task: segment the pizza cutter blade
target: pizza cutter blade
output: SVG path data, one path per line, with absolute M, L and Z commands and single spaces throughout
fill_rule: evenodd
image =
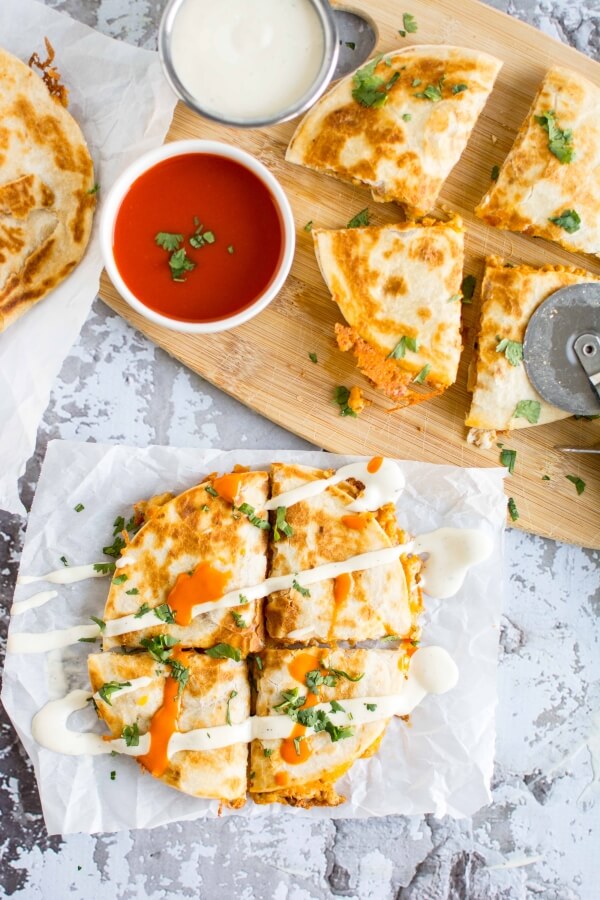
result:
M 366 12 L 336 7 L 332 9 L 338 34 L 339 46 L 339 52 L 337 64 L 333 76 L 333 80 L 340 78 L 356 69 L 364 63 L 372 53 L 378 41 L 378 29 L 372 18 Z
M 559 289 L 540 305 L 532 316 L 527 327 L 523 344 L 524 363 L 528 377 L 544 401 L 575 415 L 589 416 L 600 414 L 600 283 L 583 283 Z

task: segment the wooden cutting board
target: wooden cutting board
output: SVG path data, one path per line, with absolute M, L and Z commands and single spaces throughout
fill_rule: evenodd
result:
M 253 409 L 318 446 L 340 453 L 374 454 L 466 466 L 498 466 L 499 448 L 481 452 L 465 443 L 464 419 L 469 403 L 465 379 L 477 325 L 479 292 L 471 306 L 464 306 L 464 351 L 457 384 L 439 399 L 390 414 L 391 403 L 370 386 L 355 367 L 351 355 L 339 352 L 333 337 L 333 325 L 341 317 L 322 280 L 314 256 L 311 236 L 303 228 L 309 220 L 322 227 L 343 227 L 356 212 L 369 205 L 372 225 L 401 219 L 397 206 L 372 202 L 369 192 L 284 162 L 284 154 L 296 122 L 259 130 L 234 130 L 203 120 L 179 103 L 167 140 L 201 137 L 230 142 L 254 154 L 271 169 L 289 195 L 297 226 L 297 255 L 286 286 L 269 308 L 249 323 L 230 332 L 205 336 L 185 336 L 148 323 L 120 299 L 105 274 L 100 294 L 107 303 L 174 357 Z M 479 286 L 486 254 L 500 254 L 514 263 L 578 265 L 600 275 L 600 261 L 569 253 L 549 243 L 492 229 L 476 219 L 471 211 L 489 186 L 491 166 L 503 162 L 542 78 L 550 64 L 563 64 L 600 83 L 600 65 L 519 21 L 474 0 L 407 0 L 403 7 L 394 0 L 355 3 L 376 20 L 380 35 L 377 53 L 417 43 L 448 43 L 486 50 L 505 61 L 496 86 L 464 154 L 442 190 L 441 205 L 460 211 L 467 225 L 466 272 L 476 275 Z M 554 450 L 554 445 L 589 445 L 600 441 L 600 421 L 571 420 L 524 430 L 499 440 L 517 452 L 516 473 L 506 479 L 507 495 L 514 497 L 520 514 L 517 526 L 537 534 L 590 547 L 600 547 L 600 458 L 588 455 L 568 456 Z M 371 404 L 358 419 L 341 417 L 332 397 L 335 385 L 360 385 Z M 418 33 L 401 38 L 402 11 L 412 12 L 418 22 Z M 583 478 L 587 488 L 579 497 L 567 474 Z M 307 358 L 312 351 L 318 355 L 317 366 Z

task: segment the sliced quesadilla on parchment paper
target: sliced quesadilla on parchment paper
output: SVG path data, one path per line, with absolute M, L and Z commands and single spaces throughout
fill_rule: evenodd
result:
M 491 55 L 472 49 L 441 45 L 422 45 L 391 52 L 374 60 L 341 81 L 316 103 L 298 126 L 286 153 L 286 160 L 350 182 L 370 186 L 375 201 L 393 201 L 403 206 L 410 216 L 422 216 L 433 208 L 444 182 L 459 159 L 494 84 L 502 63 Z
M 540 304 L 556 291 L 569 285 L 600 281 L 597 277 L 581 269 L 549 265 L 537 268 L 526 265 L 508 265 L 498 257 L 487 258 L 481 294 L 481 318 L 476 351 L 469 374 L 469 387 L 473 395 L 466 423 L 469 428 L 468 441 L 484 448 L 491 447 L 497 433 L 539 425 L 569 417 L 570 413 L 553 406 L 542 399 L 528 379 L 523 362 L 522 344 L 529 320 Z
M 336 324 L 337 343 L 343 351 L 353 350 L 360 370 L 398 406 L 407 406 L 443 392 L 456 380 L 461 348 L 461 289 L 464 253 L 464 234 L 461 219 L 456 216 L 446 222 L 426 218 L 420 223 L 410 222 L 334 231 L 313 229 L 315 252 L 325 281 L 347 324 Z

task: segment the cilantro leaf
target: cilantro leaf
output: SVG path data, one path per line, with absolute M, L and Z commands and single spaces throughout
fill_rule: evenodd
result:
M 406 33 L 416 33 L 418 30 L 418 26 L 415 18 L 412 14 L 408 13 L 403 13 L 403 31 L 400 31 L 401 36 L 404 37 Z
M 553 155 L 563 164 L 572 162 L 574 155 L 574 150 L 571 130 L 564 130 L 559 127 L 556 121 L 556 113 L 552 110 L 548 110 L 540 116 L 535 116 L 535 120 L 548 134 L 548 148 Z
M 159 662 L 166 662 L 171 655 L 172 649 L 178 642 L 176 638 L 166 634 L 161 634 L 151 638 L 143 638 L 139 643 L 146 648 L 150 655 Z
M 558 216 L 549 218 L 549 221 L 566 231 L 567 233 L 572 234 L 578 231 L 581 226 L 581 218 L 575 209 L 567 209 Z
M 312 231 L 313 224 L 313 220 L 309 220 L 305 225 L 304 227 L 304 231 L 308 233 Z
M 74 508 L 74 511 L 78 513 L 84 510 L 85 508 L 83 504 L 82 503 L 78 503 Z
M 431 369 L 431 364 L 426 364 L 415 377 L 412 383 L 423 384 L 429 373 Z
M 297 590 L 303 597 L 310 597 L 311 595 L 309 590 L 298 583 L 298 581 L 294 578 L 292 585 L 293 589 Z
M 127 574 L 123 573 L 122 574 L 116 575 L 112 580 L 112 584 L 117 585 L 118 585 L 122 584 L 128 580 L 128 578 Z
M 366 107 L 381 108 L 387 101 L 389 91 L 400 76 L 400 72 L 395 72 L 388 81 L 374 72 L 381 59 L 380 55 L 365 66 L 354 73 L 352 96 L 357 102 Z
M 332 713 L 339 712 L 346 712 L 345 708 L 337 701 L 335 699 L 331 701 L 330 702 L 331 707 L 331 711 Z
M 349 228 L 354 228 L 368 226 L 369 224 L 369 211 L 368 207 L 362 210 L 349 220 L 346 227 Z
M 111 698 L 114 693 L 131 686 L 131 682 L 121 682 L 111 681 L 103 684 L 101 688 L 99 689 L 98 694 L 109 706 L 112 706 Z
M 500 170 L 499 166 L 496 164 L 492 167 L 491 171 L 491 175 L 490 176 L 492 181 L 496 182 L 497 181 L 499 176 Z
M 572 475 L 566 475 L 565 478 L 575 485 L 576 489 L 578 495 L 580 495 L 585 491 L 586 483 L 579 477 Z
M 232 609 L 231 614 L 234 620 L 236 627 L 244 629 L 248 626 L 242 615 Z
M 510 497 L 508 501 L 508 510 L 510 515 L 513 522 L 517 521 L 519 518 L 519 513 L 514 498 Z
M 390 359 L 401 359 L 405 357 L 406 348 L 414 352 L 418 352 L 418 344 L 416 338 L 406 336 L 402 336 L 391 352 L 390 352 L 386 358 Z
M 451 93 L 455 95 L 463 92 L 468 90 L 468 85 L 464 83 L 460 83 L 452 86 Z
M 267 519 L 263 519 L 256 515 L 254 507 L 246 503 L 242 503 L 238 508 L 240 512 L 247 516 L 251 524 L 263 530 L 270 530 L 270 524 Z
M 423 91 L 416 93 L 414 96 L 421 99 L 426 99 L 432 102 L 438 102 L 442 100 L 443 84 L 446 76 L 442 76 L 436 85 L 432 84 L 428 84 Z
M 356 413 L 348 404 L 350 393 L 349 389 L 344 386 L 337 386 L 334 391 L 334 399 L 340 408 L 340 415 L 345 416 L 357 417 Z
M 125 593 L 128 595 L 135 595 L 139 594 L 139 590 L 138 589 L 134 587 L 129 590 L 128 589 Z
M 226 724 L 230 726 L 232 725 L 230 714 L 230 706 L 231 700 L 235 698 L 238 694 L 237 690 L 232 690 L 229 695 L 227 702 L 226 709 Z
M 371 703 L 364 703 L 365 706 L 368 711 L 372 712 L 376 711 L 377 707 L 377 704 Z
M 472 275 L 468 275 L 463 278 L 461 286 L 461 291 L 463 298 L 463 303 L 468 304 L 472 302 L 472 300 L 476 286 L 476 278 Z
M 115 562 L 109 562 L 107 563 L 95 563 L 93 566 L 94 571 L 98 572 L 104 575 L 109 574 L 115 571 Z
M 514 418 L 523 417 L 531 424 L 537 424 L 541 410 L 541 404 L 539 401 L 531 400 L 523 400 L 518 402 L 513 415 Z
M 178 690 L 177 697 L 180 697 L 189 679 L 190 672 L 188 667 L 184 665 L 179 660 L 169 660 L 168 663 L 170 670 L 170 675 L 174 680 L 178 682 Z
M 126 725 L 123 729 L 121 736 L 128 747 L 132 747 L 139 746 L 139 728 L 137 722 L 132 725 Z
M 156 617 L 160 620 L 168 624 L 175 624 L 175 617 L 173 612 L 171 608 L 167 602 L 166 602 L 154 608 L 153 611 Z
M 171 271 L 172 279 L 175 281 L 184 281 L 183 275 L 188 271 L 193 270 L 197 265 L 189 259 L 185 249 L 181 248 L 172 254 L 169 260 L 169 264 Z
M 147 613 L 151 611 L 151 609 L 147 602 L 144 602 L 138 609 L 134 616 L 136 618 L 140 618 Z
M 101 632 L 104 632 L 106 628 L 106 624 L 104 620 L 101 619 L 94 616 L 90 616 L 91 620 L 99 627 Z
M 171 253 L 178 250 L 183 242 L 183 236 L 184 235 L 164 232 L 158 232 L 155 237 L 155 243 L 163 249 Z
M 500 463 L 508 469 L 508 471 L 511 475 L 514 474 L 514 470 L 516 461 L 517 451 L 509 449 L 502 449 L 500 455 Z
M 278 506 L 276 514 L 276 522 L 273 531 L 273 536 L 275 541 L 279 541 L 281 538 L 281 533 L 288 537 L 293 536 L 293 529 L 286 520 L 286 516 L 287 508 L 283 506 Z
M 240 650 L 226 643 L 217 643 L 214 647 L 210 648 L 205 651 L 206 655 L 216 659 L 229 658 L 237 662 L 241 661 L 241 655 Z
M 518 367 L 523 360 L 523 346 L 521 342 L 514 341 L 504 338 L 496 345 L 496 351 L 505 355 L 507 360 L 512 367 Z

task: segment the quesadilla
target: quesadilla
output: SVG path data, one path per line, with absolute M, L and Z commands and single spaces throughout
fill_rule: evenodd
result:
M 168 634 L 184 647 L 207 648 L 223 642 L 245 654 L 262 646 L 259 601 L 246 601 L 243 588 L 259 584 L 265 579 L 267 562 L 267 541 L 263 508 L 267 498 L 269 482 L 267 473 L 242 471 L 215 477 L 160 505 L 154 505 L 146 522 L 126 546 L 115 570 L 105 608 L 104 619 L 107 623 L 126 617 L 135 628 L 150 621 L 153 625 L 114 636 L 108 626 L 104 639 L 104 648 L 120 645 L 137 646 L 158 634 Z M 240 591 L 240 606 L 212 609 L 198 615 L 193 614 L 194 606 L 211 603 L 231 591 Z
M 339 727 L 333 724 L 332 713 L 347 700 L 399 694 L 406 681 L 408 655 L 400 651 L 384 650 L 332 650 L 316 649 L 308 651 L 265 650 L 261 655 L 261 665 L 254 668 L 256 687 L 256 716 L 294 715 L 298 709 L 309 710 L 316 704 L 327 703 L 332 704 L 321 722 L 324 729 L 307 737 L 307 727 L 290 720 L 290 737 L 282 740 L 254 740 L 251 746 L 249 790 L 254 801 L 260 804 L 276 802 L 302 807 L 339 805 L 345 799 L 336 792 L 335 783 L 357 760 L 375 754 L 384 735 L 389 718 L 360 724 L 364 703 L 355 714 L 353 726 Z
M 507 266 L 501 258 L 491 257 L 487 259 L 482 288 L 481 323 L 469 379 L 473 397 L 466 424 L 471 429 L 467 441 L 483 447 L 491 447 L 497 431 L 506 431 L 543 424 L 569 417 L 570 413 L 553 406 L 544 401 L 528 379 L 523 362 L 522 345 L 528 322 L 539 305 L 558 289 L 570 285 L 600 280 L 584 270 L 550 265 L 538 268 L 525 265 Z
M 93 163 L 80 128 L 58 99 L 51 95 L 44 81 L 16 57 L 0 49 L 0 116 L 2 137 L 0 149 L 0 331 L 6 328 L 66 278 L 83 256 L 89 239 L 95 202 Z
M 433 208 L 444 182 L 459 159 L 493 86 L 502 63 L 488 54 L 466 48 L 438 45 L 424 45 L 391 52 L 376 59 L 341 81 L 314 105 L 298 126 L 286 154 L 286 160 L 350 182 L 370 186 L 375 202 L 393 201 L 402 205 L 410 216 L 422 216 Z
M 416 636 L 416 619 L 421 609 L 421 595 L 418 587 L 421 558 L 399 552 L 397 559 L 370 569 L 353 571 L 312 584 L 308 590 L 300 585 L 269 594 L 265 608 L 266 625 L 268 636 L 279 644 L 348 641 L 355 642 L 395 635 L 408 640 Z M 303 572 L 308 569 L 400 544 L 405 540 L 405 535 L 397 526 L 394 504 L 388 504 L 372 513 L 354 513 L 349 510 L 361 487 L 357 481 L 346 481 L 330 487 L 317 495 L 288 507 L 285 514 L 292 533 L 287 539 L 271 542 L 270 575 L 277 576 Z M 328 477 L 333 473 L 292 464 L 274 463 L 272 467 L 272 494 L 273 498 L 309 482 Z
M 548 72 L 495 182 L 474 211 L 486 223 L 500 228 L 545 238 L 556 242 L 570 251 L 600 255 L 600 88 L 577 73 L 561 67 L 553 67 Z
M 88 657 L 88 667 L 97 713 L 109 728 L 112 738 L 122 738 L 131 749 L 147 749 L 137 760 L 143 768 L 172 787 L 197 797 L 215 798 L 234 808 L 243 806 L 246 798 L 248 745 L 243 741 L 211 750 L 175 750 L 171 741 L 174 735 L 186 734 L 194 729 L 217 728 L 244 722 L 250 714 L 250 692 L 245 664 L 226 659 L 214 659 L 202 654 L 171 649 L 167 655 L 100 653 Z M 149 732 L 150 740 L 147 748 L 140 746 Z
M 381 226 L 330 231 L 315 229 L 313 233 L 317 259 L 327 285 L 348 325 L 336 324 L 337 345 L 344 351 L 353 350 L 359 367 L 372 383 L 400 406 L 414 404 L 446 390 L 456 379 L 461 349 L 461 290 L 464 250 L 464 236 L 461 218 L 455 216 L 448 223 L 426 218 L 422 223 L 400 223 Z

